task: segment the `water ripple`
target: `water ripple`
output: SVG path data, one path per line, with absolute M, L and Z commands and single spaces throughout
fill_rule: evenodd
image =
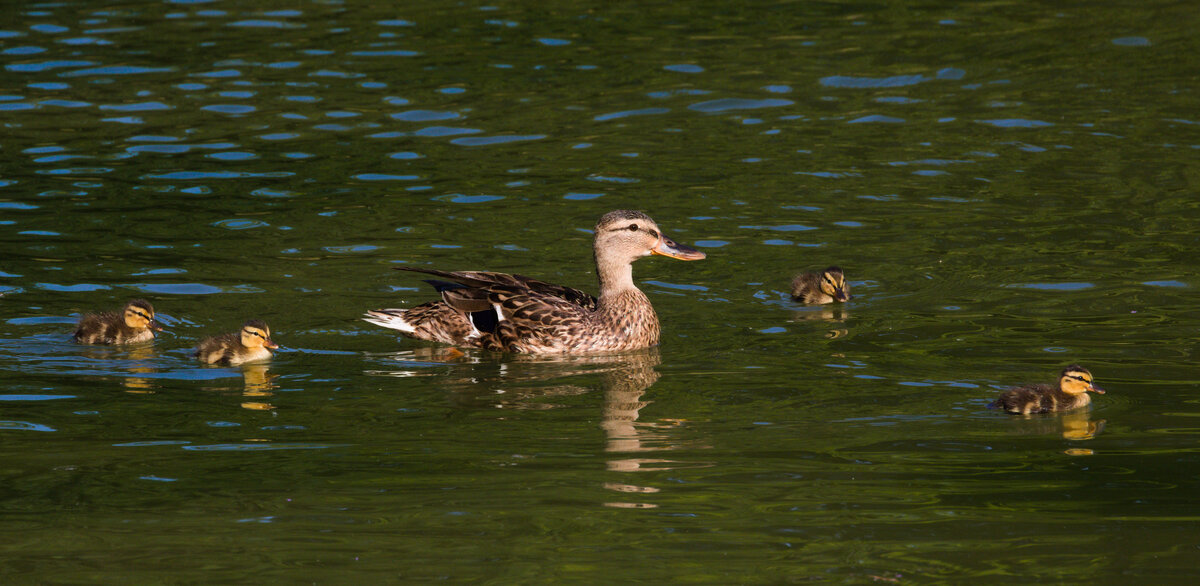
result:
M 420 129 L 411 133 L 413 136 L 428 137 L 441 137 L 456 136 L 466 134 L 476 134 L 484 131 L 480 129 L 448 127 L 442 126 L 433 126 Z
M 186 445 L 181 449 L 192 451 L 263 451 L 286 450 L 303 450 L 326 449 L 346 446 L 349 444 L 338 444 L 292 443 L 288 444 L 282 443 L 277 444 L 257 443 L 246 443 L 242 444 L 222 444 L 200 445 Z
M 539 140 L 546 138 L 546 135 L 504 135 L 500 136 L 456 138 L 450 141 L 453 144 L 461 146 L 483 146 L 524 141 Z
M 593 120 L 598 121 L 604 121 L 629 117 L 634 116 L 664 114 L 671 111 L 667 108 L 646 108 L 635 110 L 629 110 L 594 116 Z
M 459 113 L 451 111 L 419 110 L 412 110 L 391 114 L 390 117 L 396 120 L 412 122 L 427 122 L 457 119 L 463 117 Z
M 749 99 L 725 98 L 692 104 L 687 107 L 692 110 L 709 113 L 726 112 L 724 111 L 788 106 L 794 104 L 792 100 L 780 99 Z
M 55 432 L 57 430 L 48 426 L 31 422 L 19 421 L 6 421 L 0 420 L 0 431 L 9 430 L 31 431 L 48 432 Z
M 60 74 L 63 77 L 76 77 L 106 75 L 136 75 L 152 73 L 163 73 L 172 72 L 177 69 L 173 67 L 150 67 L 128 66 L 122 65 L 120 66 L 106 66 L 77 70 Z
M 894 88 L 914 85 L 931 80 L 923 75 L 905 75 L 882 78 L 839 76 L 832 76 L 821 78 L 818 82 L 827 87 L 854 89 Z
M 977 122 L 1003 128 L 1036 128 L 1053 126 L 1053 123 L 1036 120 L 1014 118 L 1016 119 L 1002 119 L 978 120 Z

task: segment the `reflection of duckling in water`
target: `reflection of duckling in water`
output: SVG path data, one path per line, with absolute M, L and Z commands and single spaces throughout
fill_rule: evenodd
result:
M 147 300 L 135 299 L 127 303 L 120 314 L 113 312 L 96 313 L 83 315 L 74 334 L 74 341 L 85 344 L 97 344 L 112 345 L 131 344 L 149 341 L 154 338 L 154 331 L 162 331 L 154 319 L 155 311 Z
M 987 407 L 992 408 L 1000 408 L 1010 413 L 1024 414 L 1058 412 L 1075 409 L 1089 405 L 1091 401 L 1088 391 L 1104 394 L 1104 390 L 1093 385 L 1093 376 L 1087 369 L 1077 365 L 1070 365 L 1062 371 L 1057 387 L 1045 384 L 1026 385 L 1008 390 Z
M 279 387 L 272 382 L 276 375 L 268 375 L 268 365 L 259 363 L 242 365 L 242 373 L 244 380 L 243 397 L 254 400 L 247 400 L 241 403 L 242 408 L 252 410 L 271 410 L 276 407 L 263 399 L 273 395 L 272 390 Z
M 791 283 L 793 299 L 808 304 L 822 304 L 848 301 L 851 297 L 849 293 L 850 288 L 840 267 L 832 266 L 825 269 L 820 273 L 804 273 L 796 276 Z
M 1086 410 L 1080 410 L 1065 414 L 1061 418 L 1061 435 L 1064 439 L 1073 440 L 1090 440 L 1102 432 L 1106 423 L 1105 419 L 1091 420 Z
M 249 362 L 269 359 L 272 355 L 269 349 L 279 347 L 270 338 L 270 331 L 266 323 L 260 320 L 250 320 L 244 324 L 240 333 L 231 333 L 203 339 L 193 354 L 204 363 L 235 365 Z

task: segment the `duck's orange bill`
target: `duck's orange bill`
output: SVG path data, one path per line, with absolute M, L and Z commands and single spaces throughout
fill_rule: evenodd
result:
M 269 339 L 266 339 L 263 344 L 263 346 L 269 349 L 275 349 L 279 347 L 278 344 Z
M 678 244 L 670 239 L 660 235 L 659 243 L 652 249 L 651 253 L 686 261 L 706 259 L 706 254 L 690 247 Z
M 1101 388 L 1090 385 L 1088 390 L 1089 390 L 1098 394 L 1105 394 L 1105 390 Z

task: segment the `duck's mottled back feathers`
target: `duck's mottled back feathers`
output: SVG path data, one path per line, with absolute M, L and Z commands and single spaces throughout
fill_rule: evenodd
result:
M 473 289 L 488 291 L 506 287 L 510 290 L 519 291 L 526 290 L 533 293 L 555 297 L 590 310 L 595 310 L 597 301 L 595 297 L 583 291 L 569 287 L 549 283 L 518 274 L 480 271 L 461 271 L 455 272 L 415 267 L 394 267 L 398 270 L 417 272 L 438 276 Z M 445 292 L 439 288 L 439 292 Z

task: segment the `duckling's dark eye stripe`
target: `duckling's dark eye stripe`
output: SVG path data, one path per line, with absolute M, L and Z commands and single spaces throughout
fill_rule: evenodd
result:
M 131 310 L 131 312 L 139 316 L 148 320 L 152 319 L 150 316 L 143 312 L 136 310 Z
M 257 336 L 265 340 L 266 340 L 266 336 L 256 331 L 247 329 L 242 331 L 245 333 Z
M 1080 376 L 1072 375 L 1068 374 L 1067 377 L 1073 379 L 1084 382 L 1090 384 L 1091 384 L 1091 381 L 1085 378 Z

